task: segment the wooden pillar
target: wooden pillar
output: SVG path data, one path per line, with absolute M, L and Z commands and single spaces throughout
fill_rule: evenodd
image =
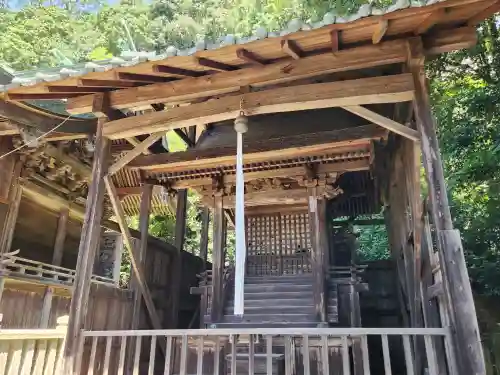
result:
M 185 239 L 186 220 L 187 200 L 187 189 L 178 190 L 177 197 L 176 215 L 175 236 L 175 246 L 177 251 L 173 261 L 171 289 L 172 293 L 171 293 L 170 316 L 168 324 L 168 327 L 173 329 L 177 328 L 180 302 L 180 291 L 182 276 L 182 255 Z
M 455 333 L 455 345 L 458 351 L 460 373 L 464 374 L 485 375 L 486 371 L 475 307 L 459 231 L 453 229 L 446 188 L 443 167 L 436 132 L 436 125 L 431 109 L 427 81 L 425 76 L 423 46 L 420 38 L 409 40 L 408 49 L 409 68 L 414 80 L 415 90 L 414 108 L 417 127 L 421 137 L 422 153 L 428 186 L 433 220 L 438 237 L 438 246 L 440 257 L 440 265 L 443 272 L 443 289 L 447 297 L 451 320 Z
M 151 207 L 151 203 L 153 192 L 153 185 L 145 184 L 142 187 L 139 221 L 140 239 L 139 246 L 135 247 L 134 250 L 136 257 L 140 264 L 144 267 L 145 260 L 147 255 L 147 249 L 149 233 L 149 219 Z M 131 282 L 133 286 L 134 292 L 133 310 L 132 314 L 131 329 L 135 330 L 139 328 L 141 308 L 142 304 L 142 295 L 137 285 L 136 284 L 137 282 L 132 271 L 132 278 Z
M 223 306 L 222 294 L 223 288 L 222 279 L 223 275 L 224 263 L 223 245 L 224 241 L 223 237 L 224 233 L 224 223 L 225 217 L 223 207 L 223 199 L 222 195 L 216 195 L 214 198 L 213 225 L 213 240 L 212 263 L 212 292 L 211 321 L 212 323 L 218 323 L 222 316 Z
M 56 235 L 54 243 L 54 248 L 52 260 L 52 264 L 56 266 L 61 266 L 64 248 L 64 246 L 67 230 L 67 224 L 69 216 L 69 208 L 64 208 L 60 210 L 56 232 Z M 49 324 L 51 310 L 52 306 L 53 292 L 54 292 L 52 287 L 47 287 L 44 294 L 39 327 L 43 329 L 48 328 Z
M 203 270 L 206 270 L 206 265 L 208 252 L 209 232 L 210 212 L 208 208 L 204 206 L 202 213 L 201 235 L 200 242 L 200 251 L 199 255 L 203 262 Z
M 320 218 L 320 211 L 324 212 L 326 211 L 320 207 L 325 204 L 325 203 L 323 198 L 318 196 L 317 187 L 309 187 L 307 189 L 309 202 L 309 217 L 311 236 L 311 243 L 312 247 L 311 256 L 311 262 L 314 282 L 313 289 L 316 319 L 320 323 L 326 323 L 325 279 L 325 275 L 323 263 L 324 241 L 322 240 L 326 237 L 322 234 L 326 227 L 325 218 Z
M 23 163 L 21 160 L 15 160 L 12 170 L 9 168 L 10 175 L 5 176 L 7 180 L 0 182 L 0 183 L 4 196 L 0 196 L 0 205 L 3 201 L 3 215 L 0 210 L 0 253 L 9 252 L 11 247 L 20 204 L 22 195 L 22 188 L 20 184 L 20 179 Z M 0 168 L 4 167 L 4 163 L 0 163 Z
M 70 308 L 69 315 L 68 329 L 64 346 L 64 374 L 72 374 L 79 370 L 75 368 L 77 358 L 79 350 L 79 342 L 81 338 L 81 331 L 84 326 L 90 291 L 92 270 L 95 256 L 101 234 L 100 222 L 102 218 L 105 187 L 105 182 L 104 178 L 107 170 L 109 157 L 109 141 L 101 134 L 107 118 L 102 116 L 98 121 L 96 135 L 94 158 L 90 185 L 86 203 L 85 216 L 80 241 L 76 272 Z M 105 95 L 96 94 L 94 101 L 94 112 L 98 112 L 96 107 L 101 105 Z

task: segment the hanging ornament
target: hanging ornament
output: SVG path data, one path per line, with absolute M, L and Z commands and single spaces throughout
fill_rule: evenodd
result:
M 237 149 L 236 172 L 236 201 L 235 224 L 236 246 L 235 284 L 234 297 L 234 315 L 238 316 L 242 316 L 244 312 L 244 277 L 245 269 L 246 247 L 244 221 L 244 187 L 243 164 L 243 134 L 247 132 L 248 128 L 248 120 L 242 109 L 240 113 L 234 122 L 234 128 L 237 134 Z

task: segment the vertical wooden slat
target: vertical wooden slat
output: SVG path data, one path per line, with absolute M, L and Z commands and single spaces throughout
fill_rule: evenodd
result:
M 291 345 L 291 337 L 287 335 L 287 336 L 284 337 L 285 351 L 285 375 L 292 375 L 292 361 L 293 363 L 291 349 L 292 351 Z
M 405 360 L 407 375 L 414 375 L 414 367 L 412 351 L 410 342 L 410 338 L 407 334 L 402 336 L 403 342 L 403 346 L 404 350 Z
M 44 370 L 44 374 L 47 375 L 53 375 L 56 366 L 57 354 L 58 344 L 58 340 L 48 340 L 47 350 L 45 363 Z
M 220 336 L 216 335 L 218 336 L 215 336 L 215 340 L 214 359 L 214 364 L 213 369 L 214 367 L 213 375 L 219 375 L 220 373 L 220 368 L 221 352 L 220 354 L 221 349 Z
M 180 369 L 180 375 L 187 375 L 187 366 L 188 346 L 188 337 L 187 335 L 183 335 L 181 339 L 181 348 Z
M 97 349 L 98 337 L 93 337 L 92 340 L 91 351 L 89 360 L 88 373 L 89 375 L 93 375 L 95 367 L 96 349 Z
M 211 321 L 213 323 L 217 323 L 221 317 L 223 308 L 222 293 L 222 282 L 224 262 L 223 259 L 223 223 L 224 219 L 223 200 L 222 196 L 215 196 L 214 199 L 213 222 L 213 240 L 212 263 L 212 286 Z
M 273 375 L 273 366 L 272 347 L 272 336 L 268 335 L 266 337 L 266 374 L 269 375 Z
M 250 375 L 254 375 L 255 371 L 255 350 L 254 337 L 253 335 L 249 335 L 249 361 L 248 374 Z
M 84 352 L 84 346 L 86 337 L 82 335 L 80 335 L 78 339 L 77 348 L 78 348 L 77 353 L 77 358 L 75 359 L 75 363 L 74 370 L 76 374 L 80 374 L 81 372 L 82 363 Z M 63 355 L 64 353 L 64 345 L 63 347 Z
M 368 352 L 368 337 L 364 334 L 361 338 L 361 344 L 363 363 L 364 375 L 370 375 L 369 350 Z
M 168 336 L 167 339 L 167 344 L 165 356 L 164 375 L 169 375 L 170 373 L 171 366 L 172 348 L 172 336 Z
M 392 375 L 392 371 L 390 357 L 389 346 L 388 339 L 387 335 L 383 334 L 385 335 L 381 335 L 383 354 L 383 355 L 385 375 Z
M 201 336 L 198 338 L 197 353 L 197 375 L 202 375 L 203 370 L 203 366 L 204 346 L 204 338 L 205 337 Z
M 310 375 L 310 363 L 309 342 L 309 336 L 305 335 L 303 336 L 302 337 L 302 351 L 303 361 L 304 375 Z
M 153 375 L 154 373 L 155 362 L 156 350 L 157 336 L 152 336 L 151 339 L 150 351 L 149 362 L 148 375 Z
M 329 370 L 329 359 L 328 340 L 328 336 L 324 335 L 322 336 L 321 337 L 321 359 L 322 371 L 323 375 L 329 375 L 330 371 Z
M 16 340 L 11 342 L 9 353 L 9 367 L 8 371 L 6 371 L 5 375 L 18 375 L 19 368 L 21 367 L 21 362 L 23 350 L 23 340 Z
M 6 373 L 7 371 L 8 358 L 9 352 L 9 348 L 10 342 L 8 341 L 0 341 L 0 373 Z
M 231 336 L 231 354 L 230 373 L 232 375 L 237 375 L 236 369 L 237 371 L 236 364 L 237 364 L 236 357 L 236 341 L 237 339 L 235 335 Z
M 35 340 L 25 340 L 23 352 L 23 357 L 21 363 L 21 367 L 19 373 L 21 375 L 30 375 L 33 362 L 35 345 Z M 1 362 L 0 363 L 0 373 L 2 373 Z
M 433 343 L 432 336 L 428 335 L 425 335 L 424 338 L 425 348 L 426 354 L 429 373 L 429 375 L 438 375 L 437 365 L 437 361 L 435 349 Z
M 135 351 L 134 356 L 133 371 L 133 375 L 139 375 L 140 357 L 141 351 L 142 337 L 140 336 L 136 336 L 135 341 Z
M 124 375 L 125 363 L 125 359 L 127 340 L 127 336 L 122 336 L 120 341 L 120 349 L 118 365 L 118 371 L 117 375 Z
M 105 353 L 104 358 L 102 375 L 108 375 L 109 373 L 110 358 L 111 354 L 112 342 L 113 336 L 107 336 L 106 339 Z
M 342 339 L 342 355 L 343 371 L 343 375 L 351 375 L 350 369 L 349 352 L 347 338 L 347 336 L 342 336 L 341 341 Z

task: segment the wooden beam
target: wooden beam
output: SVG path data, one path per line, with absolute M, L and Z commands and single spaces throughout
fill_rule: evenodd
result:
M 84 326 L 88 304 L 93 266 L 95 257 L 101 234 L 101 220 L 103 212 L 104 194 L 104 177 L 108 164 L 108 159 L 110 151 L 109 142 L 102 134 L 103 126 L 107 118 L 99 118 L 96 136 L 96 146 L 94 156 L 91 180 L 85 211 L 85 217 L 81 233 L 77 264 L 69 313 L 68 329 L 64 345 L 64 374 L 79 372 L 75 368 L 79 352 L 79 345 L 81 338 L 81 333 Z
M 439 32 L 440 37 L 436 38 L 434 33 L 423 36 L 423 42 L 425 54 L 427 56 L 440 54 L 457 50 L 469 48 L 477 44 L 477 35 L 475 27 L 461 27 L 463 28 L 456 29 L 451 33 L 446 30 Z
M 175 80 L 178 78 L 172 77 L 167 77 L 155 75 L 142 74 L 123 72 L 116 72 L 118 80 L 135 82 L 146 83 L 155 83 L 170 82 Z
M 5 93 L 3 98 L 7 101 L 11 102 L 15 101 L 36 100 L 57 100 L 81 97 L 83 93 L 65 93 L 67 92 L 59 93 L 50 92 L 32 93 L 28 92 L 24 93 L 18 92 L 20 93 L 13 92 L 11 93 Z
M 315 164 L 315 170 L 318 174 L 368 170 L 370 166 L 369 159 L 367 156 L 366 158 L 355 160 L 342 161 L 326 164 Z M 246 182 L 259 179 L 268 178 L 281 178 L 301 176 L 305 175 L 305 166 L 300 166 L 298 167 L 281 167 L 277 169 L 273 169 L 261 171 L 248 172 L 244 172 L 244 181 Z M 173 189 L 181 189 L 191 187 L 210 186 L 212 182 L 212 177 L 204 177 L 202 178 L 191 178 L 183 180 L 173 181 L 168 181 L 168 185 Z M 224 184 L 235 184 L 235 174 L 226 174 L 221 177 Z
M 299 60 L 286 59 L 261 67 L 251 67 L 232 72 L 223 72 L 208 77 L 188 78 L 183 80 L 134 88 L 110 93 L 110 104 L 115 108 L 127 108 L 157 103 L 170 103 L 207 97 L 239 91 L 241 87 L 248 86 L 259 87 L 298 80 L 332 73 L 366 68 L 398 63 L 406 62 L 406 39 L 383 42 L 376 46 L 372 45 L 356 47 L 339 51 L 333 55 L 329 53 L 305 57 Z M 470 47 L 475 43 L 475 30 L 470 28 L 455 29 L 453 34 L 446 30 L 435 33 L 427 38 L 426 43 L 430 49 L 427 53 L 438 53 L 449 50 L 458 46 L 463 49 L 468 41 Z M 68 101 L 67 110 L 74 114 L 91 112 L 92 96 L 83 96 Z
M 78 86 L 83 87 L 95 87 L 118 88 L 125 88 L 139 86 L 136 82 L 131 81 L 115 80 L 107 80 L 93 79 L 83 78 L 78 80 Z
M 498 1 L 485 9 L 484 9 L 480 11 L 474 15 L 467 21 L 467 25 L 470 26 L 475 26 L 486 19 L 491 17 L 492 16 L 496 13 L 500 11 L 500 1 Z
M 256 192 L 250 192 L 245 194 L 245 207 L 272 205 L 297 205 L 299 204 L 306 205 L 308 201 L 306 188 L 297 188 L 299 189 L 279 190 L 267 190 Z M 224 196 L 223 209 L 231 208 L 235 208 L 235 203 L 236 197 L 232 194 L 231 196 Z
M 145 305 L 152 323 L 153 329 L 158 330 L 162 328 L 149 288 L 148 289 L 146 278 L 142 266 L 135 253 L 132 237 L 126 221 L 125 215 L 117 194 L 115 187 L 109 176 L 103 176 L 102 178 L 106 187 L 115 215 L 123 237 L 124 243 L 129 253 L 130 262 L 140 291 L 144 299 Z
M 255 53 L 244 48 L 239 48 L 236 52 L 237 57 L 242 60 L 253 65 L 264 66 L 267 64 L 267 61 L 262 58 Z
M 294 59 L 297 60 L 303 57 L 303 53 L 295 41 L 294 41 L 287 38 L 281 41 L 281 47 L 282 51 Z
M 335 29 L 330 32 L 330 38 L 331 50 L 334 54 L 338 52 L 339 50 L 339 44 L 340 36 L 339 38 L 340 31 Z
M 95 87 L 91 88 L 78 86 L 73 86 L 53 85 L 46 85 L 48 92 L 53 93 L 70 93 L 87 94 L 91 94 L 101 92 L 105 92 L 110 90 L 110 88 L 102 87 Z
M 123 156 L 111 166 L 109 168 L 108 173 L 109 177 L 118 171 L 139 155 L 143 153 L 153 144 L 164 135 L 165 132 L 160 132 L 156 133 L 153 133 L 132 150 Z
M 202 76 L 206 74 L 206 72 L 202 71 L 197 71 L 185 69 L 182 68 L 163 65 L 158 64 L 153 66 L 153 71 L 156 73 L 170 74 L 171 75 L 183 77 L 198 77 Z M 157 101 L 160 102 L 162 101 Z
M 372 44 L 376 44 L 380 43 L 387 31 L 389 25 L 389 21 L 384 19 L 383 19 L 377 23 L 375 30 L 372 36 Z
M 430 13 L 428 17 L 426 17 L 424 21 L 418 25 L 414 32 L 415 35 L 419 35 L 424 34 L 429 30 L 445 16 L 446 12 L 446 8 L 442 8 Z
M 233 119 L 237 117 L 241 110 L 241 104 L 243 100 L 245 113 L 250 116 L 270 113 L 287 112 L 352 105 L 386 103 L 391 103 L 411 100 L 413 96 L 413 87 L 410 76 L 406 74 L 324 83 L 279 88 L 265 91 L 225 97 L 216 100 L 174 108 L 167 111 L 149 113 L 139 116 L 108 122 L 105 131 L 105 135 L 112 139 L 117 139 L 147 133 L 172 130 L 178 128 L 193 126 L 202 123 L 210 123 Z
M 239 67 L 227 64 L 217 61 L 205 58 L 199 57 L 197 57 L 196 60 L 199 65 L 212 69 L 219 71 L 230 71 L 237 70 L 240 68 Z
M 7 205 L 5 215 L 0 218 L 0 253 L 10 252 L 11 248 L 18 216 L 20 203 L 22 198 L 22 189 L 20 185 L 20 177 L 22 173 L 23 162 L 14 155 L 10 160 L 14 160 L 12 169 L 7 166 L 5 173 L 11 173 L 11 175 L 7 175 L 5 181 L 0 181 L 0 190 L 4 190 L 3 183 L 6 183 L 7 193 Z M 5 167 L 9 162 L 7 159 L 5 164 L 1 163 L 0 166 Z
M 182 129 L 174 129 L 174 131 L 188 147 L 190 147 L 194 146 L 194 143 Z
M 127 142 L 128 142 L 135 147 L 140 145 L 141 141 L 135 137 L 128 137 L 126 138 Z M 151 150 L 150 152 L 149 149 L 146 150 L 141 153 L 146 154 L 151 154 Z
M 361 106 L 345 106 L 344 109 L 359 116 L 364 118 L 393 132 L 414 141 L 419 141 L 420 137 L 418 132 L 415 130 L 377 113 Z
M 367 125 L 353 128 L 287 137 L 286 141 L 282 138 L 270 139 L 266 141 L 254 142 L 244 147 L 244 164 L 263 162 L 273 160 L 285 160 L 291 158 L 303 157 L 328 153 L 334 156 L 338 154 L 338 161 L 344 160 L 343 153 L 354 150 L 366 149 L 372 139 L 380 139 L 386 135 L 386 131 L 375 125 Z M 132 162 L 129 167 L 160 172 L 187 170 L 235 165 L 235 146 L 198 150 L 188 150 L 181 152 L 141 156 Z

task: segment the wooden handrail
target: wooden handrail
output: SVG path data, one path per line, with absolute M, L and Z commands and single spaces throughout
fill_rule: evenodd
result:
M 39 276 L 43 282 L 43 280 L 48 280 L 55 281 L 62 284 L 67 284 L 71 285 L 74 281 L 76 270 L 64 267 L 54 265 L 34 260 L 23 258 L 15 255 L 20 251 L 14 251 L 16 252 L 7 253 L 0 255 L 0 273 L 7 275 L 12 275 L 30 277 Z M 97 283 L 110 284 L 115 284 L 114 279 L 96 275 L 92 275 L 92 281 Z M 25 271 L 31 271 L 28 273 Z

